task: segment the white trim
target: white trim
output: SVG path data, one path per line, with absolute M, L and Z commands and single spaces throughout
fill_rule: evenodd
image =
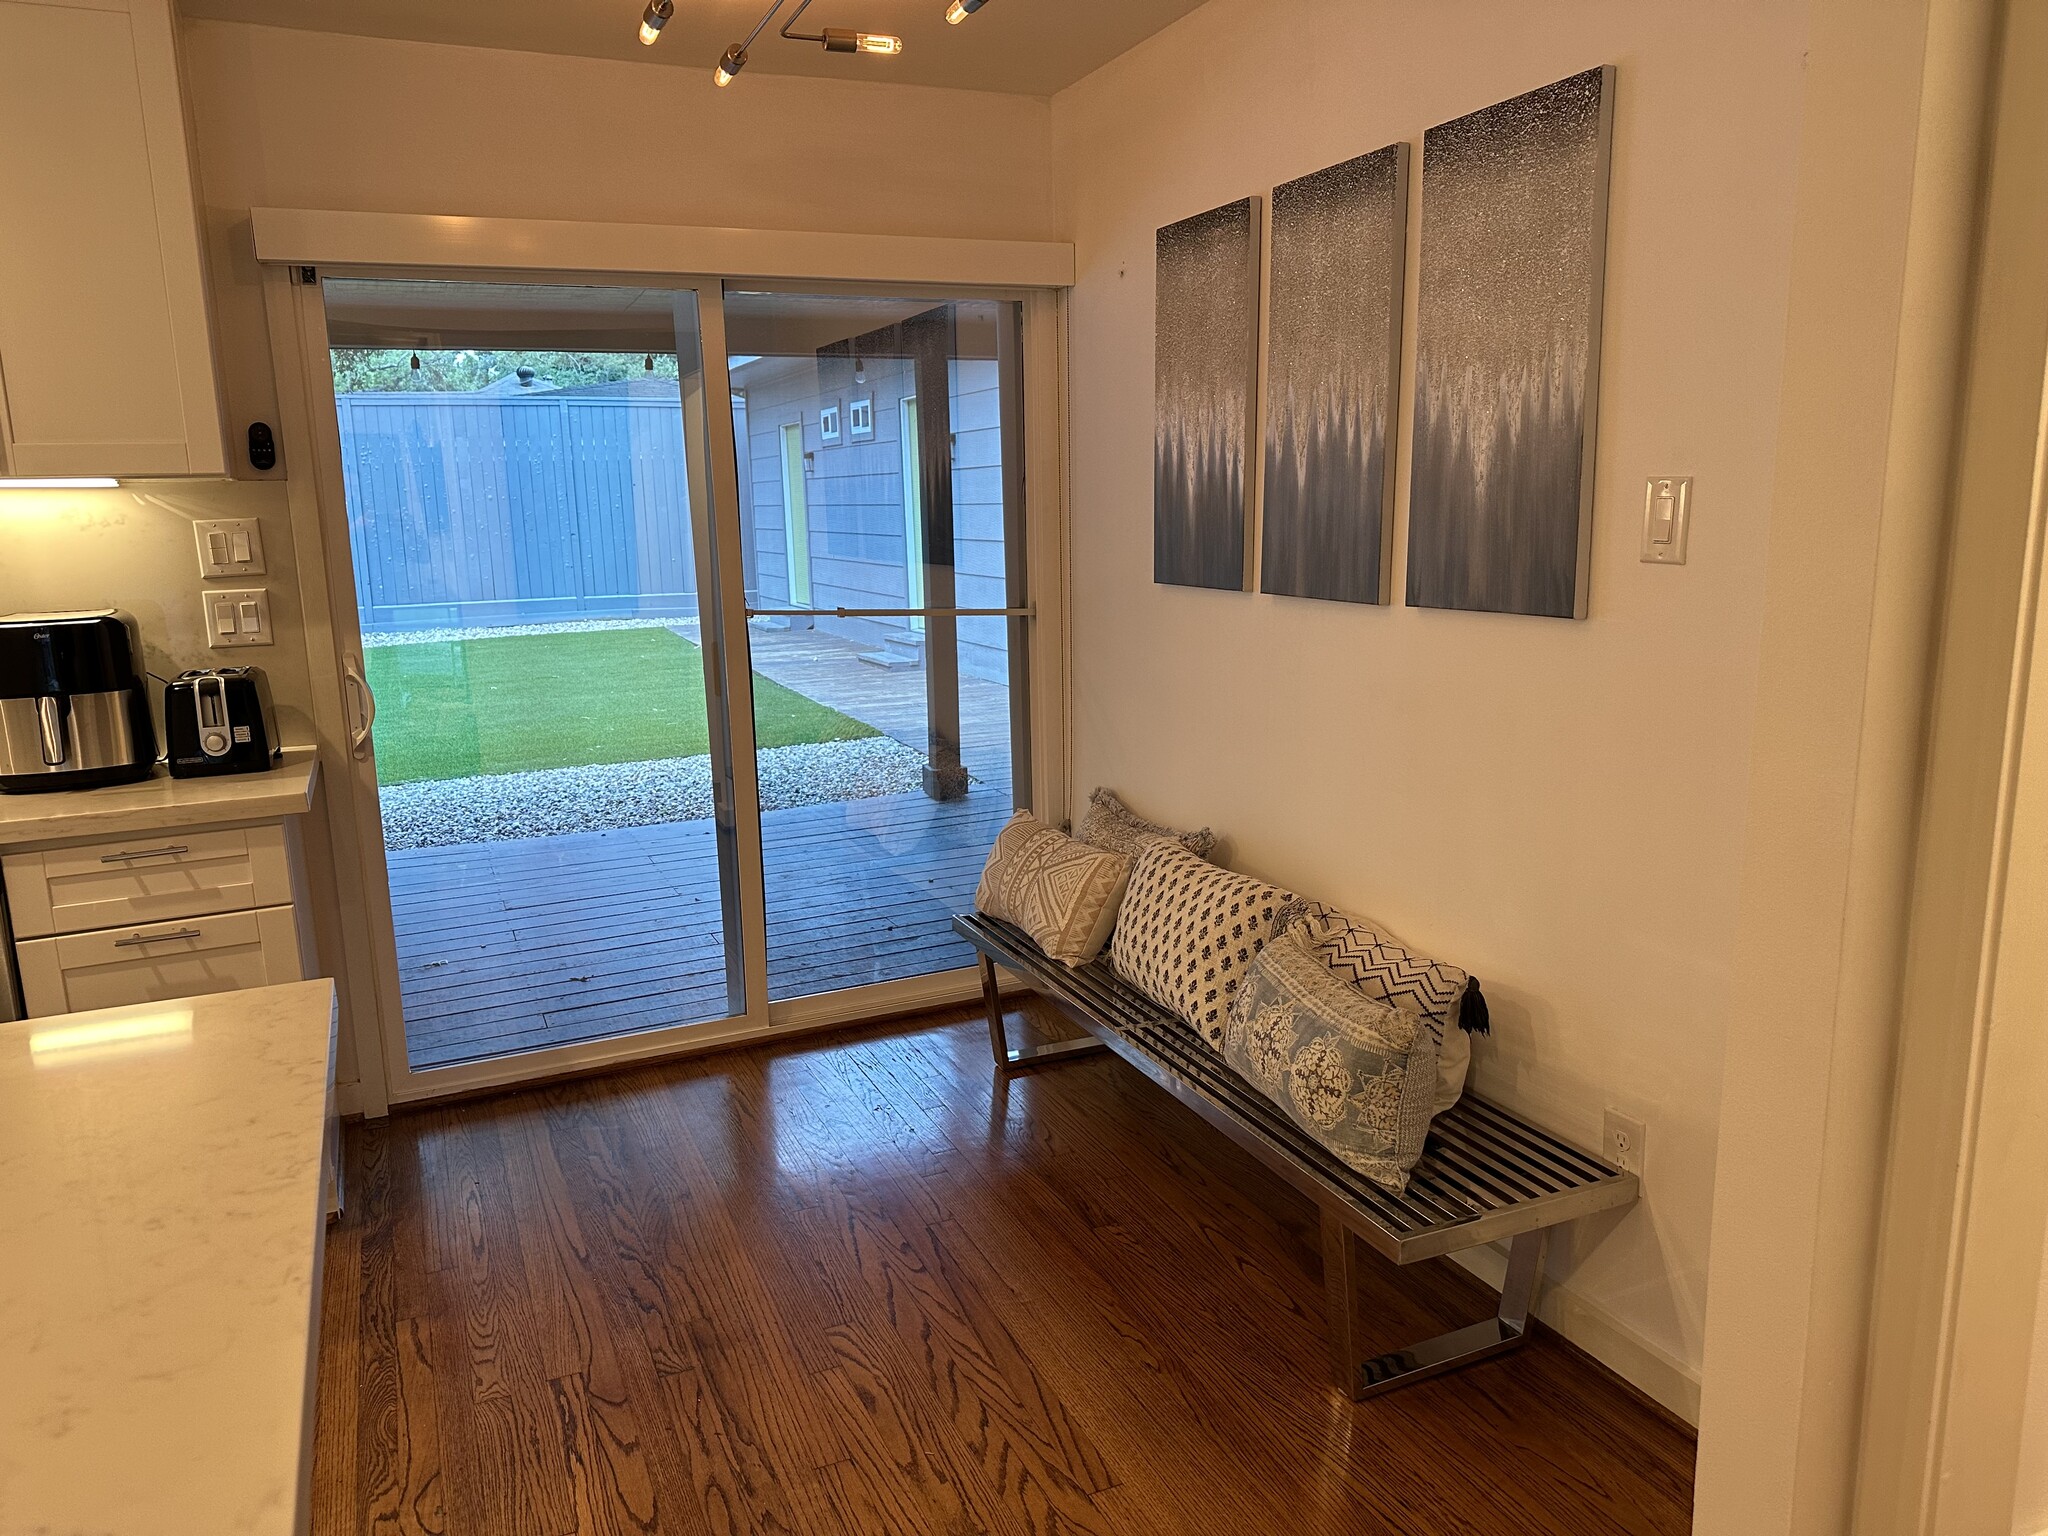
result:
M 694 273 L 768 279 L 799 279 L 830 272 L 836 281 L 891 283 L 956 283 L 1035 288 L 1072 286 L 1075 274 L 1074 248 L 1068 243 L 970 239 L 295 209 L 255 208 L 251 215 L 256 257 L 261 262 L 546 271 L 666 274 Z
M 1674 1415 L 1696 1428 L 1699 1420 L 1701 1372 L 1650 1341 L 1606 1309 L 1568 1286 L 1546 1278 L 1538 1290 L 1534 1313 L 1545 1324 Z M 1507 1262 L 1505 1250 L 1496 1244 L 1449 1255 L 1460 1266 L 1498 1292 L 1502 1287 Z

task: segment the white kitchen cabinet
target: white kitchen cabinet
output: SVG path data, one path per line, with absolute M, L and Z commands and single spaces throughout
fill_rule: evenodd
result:
M 208 826 L 144 827 L 118 838 L 65 841 L 5 850 L 0 859 L 12 922 L 16 967 L 26 1014 L 32 1018 L 80 1010 L 131 1005 L 306 979 L 318 969 L 295 824 L 288 820 Z
M 32 1018 L 77 1011 L 156 1002 L 308 979 L 310 970 L 295 909 L 289 906 L 219 914 L 136 927 L 16 941 L 16 954 L 26 1012 Z
M 0 472 L 18 476 L 224 475 L 226 463 L 194 173 L 181 94 L 171 0 L 0 0 Z

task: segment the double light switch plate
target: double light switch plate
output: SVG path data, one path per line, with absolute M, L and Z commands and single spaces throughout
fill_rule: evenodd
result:
M 197 520 L 193 525 L 199 556 L 201 577 L 205 579 L 234 578 L 265 574 L 265 565 L 260 524 L 252 519 Z

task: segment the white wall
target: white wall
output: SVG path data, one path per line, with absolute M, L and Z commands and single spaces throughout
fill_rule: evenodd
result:
M 191 22 L 185 29 L 185 65 L 196 121 L 231 423 L 241 426 L 273 409 L 261 298 L 247 230 L 247 209 L 260 206 L 993 238 L 1053 238 L 1054 206 L 1049 109 L 1043 100 L 973 92 L 750 74 L 721 92 L 705 71 L 214 22 Z
M 1648 1122 L 1645 1200 L 1626 1217 L 1588 1224 L 1553 1261 L 1552 1315 L 1598 1354 L 1681 1411 L 1695 1412 L 1724 1040 L 1728 1023 L 1800 128 L 1804 7 L 1763 2 L 1712 7 L 1619 0 L 1541 8 L 1496 0 L 1318 6 L 1301 0 L 1217 0 L 1053 100 L 1063 191 L 1080 268 L 1071 311 L 1072 636 L 1076 789 L 1113 783 L 1148 814 L 1225 831 L 1234 865 L 1370 914 L 1483 978 L 1496 1026 L 1477 1054 L 1477 1087 L 1588 1146 L 1611 1105 Z M 1341 605 L 1153 586 L 1150 575 L 1153 232 L 1157 226 L 1396 140 L 1418 141 L 1428 126 L 1598 63 L 1618 71 L 1590 618 L 1577 622 Z M 1696 477 L 1690 563 L 1680 570 L 1637 563 L 1644 478 L 1673 472 Z

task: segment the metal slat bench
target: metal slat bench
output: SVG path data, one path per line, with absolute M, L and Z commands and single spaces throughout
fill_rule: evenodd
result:
M 1236 1074 L 1193 1028 L 1131 987 L 1103 960 L 1073 970 L 1048 956 L 1019 928 L 978 914 L 955 916 L 953 928 L 978 951 L 992 1049 L 998 1068 L 1008 1073 L 1109 1049 L 1316 1201 L 1320 1209 L 1332 1368 L 1338 1385 L 1357 1400 L 1512 1349 L 1525 1339 L 1549 1229 L 1579 1217 L 1630 1204 L 1638 1197 L 1638 1180 L 1469 1092 L 1435 1121 L 1405 1196 L 1394 1195 L 1355 1172 L 1295 1126 L 1279 1108 Z M 1512 1239 L 1497 1316 L 1398 1351 L 1363 1359 L 1355 1267 L 1358 1240 L 1397 1264 L 1407 1264 L 1504 1239 Z M 1018 1048 L 1008 1042 L 995 970 L 999 964 L 1023 977 L 1089 1033 L 1081 1038 Z

